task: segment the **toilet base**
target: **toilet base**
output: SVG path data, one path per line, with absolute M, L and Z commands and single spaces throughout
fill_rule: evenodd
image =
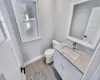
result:
M 52 65 L 54 61 L 50 62 L 51 63 L 46 63 L 46 57 L 44 60 L 44 63 L 48 65 Z

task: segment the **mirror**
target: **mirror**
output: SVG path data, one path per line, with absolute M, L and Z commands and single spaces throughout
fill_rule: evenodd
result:
M 37 5 L 36 7 L 37 3 L 37 2 L 33 0 L 11 0 L 14 12 L 18 27 L 20 35 L 22 42 L 22 43 L 33 40 L 41 38 L 39 36 L 38 28 L 38 26 L 37 23 L 38 25 L 37 18 Z
M 68 32 L 67 39 L 69 39 L 73 41 L 83 45 L 90 48 L 95 49 L 96 46 L 100 38 L 100 0 L 90 0 L 92 1 L 86 0 L 79 0 L 71 3 L 71 9 L 70 14 L 68 28 L 69 26 Z

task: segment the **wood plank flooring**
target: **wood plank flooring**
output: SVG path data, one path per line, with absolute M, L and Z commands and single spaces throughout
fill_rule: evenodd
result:
M 58 75 L 56 71 L 53 67 L 54 66 L 50 65 L 44 64 L 44 60 L 43 59 L 39 59 L 41 60 L 36 61 L 31 64 L 27 66 L 26 67 L 26 80 L 62 80 L 59 75 Z

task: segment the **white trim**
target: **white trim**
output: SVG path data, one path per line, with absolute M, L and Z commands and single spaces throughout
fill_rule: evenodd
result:
M 91 44 L 82 40 L 69 36 L 67 36 L 67 40 L 68 39 L 72 41 L 77 42 L 77 43 L 85 46 L 89 48 L 95 49 L 95 47 Z
M 21 72 L 22 80 L 26 80 L 26 74 L 22 73 Z
M 24 66 L 26 66 L 40 59 L 44 57 L 44 54 L 43 54 L 39 56 L 26 62 L 25 61 Z
M 35 40 L 41 39 L 38 26 L 38 18 L 37 20 L 38 16 L 38 12 L 37 14 L 38 9 L 38 5 L 37 0 L 26 0 L 24 1 L 32 2 L 36 2 L 36 13 L 37 13 L 35 18 L 36 20 L 36 25 L 38 34 L 39 35 L 35 37 L 25 38 L 23 32 L 21 28 L 22 24 L 20 23 L 23 22 L 20 18 L 20 16 L 21 18 L 20 13 L 16 4 L 16 1 L 18 0 L 11 0 L 11 2 L 14 13 L 18 27 L 19 32 L 22 43 L 30 41 Z
M 36 37 L 27 38 L 23 39 L 22 43 L 28 42 L 34 40 L 40 40 L 42 38 L 40 36 L 36 36 Z
M 89 1 L 91 0 L 77 0 L 79 1 L 75 0 L 77 1 L 73 1 L 71 2 L 75 5 L 82 3 Z

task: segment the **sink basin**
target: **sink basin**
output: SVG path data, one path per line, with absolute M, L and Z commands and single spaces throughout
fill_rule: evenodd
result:
M 65 53 L 73 59 L 76 60 L 80 57 L 79 51 L 75 49 L 74 50 L 71 48 L 67 46 L 63 46 L 62 48 L 64 52 Z

